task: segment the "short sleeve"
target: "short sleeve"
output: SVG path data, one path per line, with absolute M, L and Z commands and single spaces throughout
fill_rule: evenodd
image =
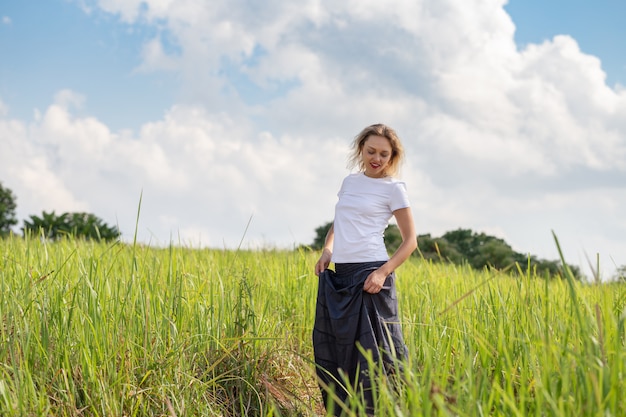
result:
M 407 191 L 405 182 L 399 181 L 394 183 L 390 198 L 390 208 L 392 212 L 399 209 L 410 207 L 410 202 Z
M 337 197 L 341 197 L 345 189 L 345 186 L 347 178 L 344 178 L 342 181 L 339 191 L 337 193 Z

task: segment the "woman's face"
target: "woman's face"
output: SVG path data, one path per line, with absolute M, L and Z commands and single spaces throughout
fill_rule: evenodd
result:
M 374 135 L 370 135 L 365 141 L 362 149 L 361 156 L 364 168 L 364 172 L 367 177 L 378 178 L 386 176 L 385 171 L 389 164 L 392 154 L 392 148 L 388 139 L 382 136 Z

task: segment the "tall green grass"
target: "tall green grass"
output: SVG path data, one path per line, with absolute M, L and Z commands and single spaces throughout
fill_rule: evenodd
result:
M 317 284 L 313 269 L 318 253 L 302 251 L 228 251 L 192 249 L 183 247 L 155 248 L 140 245 L 102 244 L 68 240 L 51 244 L 35 239 L 11 238 L 0 242 L 0 415 L 117 416 L 233 416 L 322 415 L 321 399 L 314 377 L 311 340 Z M 543 280 L 528 274 L 508 275 L 412 260 L 399 269 L 398 292 L 405 337 L 410 352 L 400 381 L 377 380 L 377 414 L 411 416 L 429 415 L 492 416 L 619 416 L 626 415 L 625 383 L 626 359 L 625 312 L 626 288 L 625 284 L 587 285 L 568 280 Z M 356 393 L 351 404 L 345 405 L 346 415 L 363 414 Z

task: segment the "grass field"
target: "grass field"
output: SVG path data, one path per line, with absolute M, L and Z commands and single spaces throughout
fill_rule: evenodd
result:
M 12 238 L 0 242 L 0 416 L 261 416 L 324 415 L 313 371 L 311 338 L 318 279 L 312 272 L 318 253 L 306 251 L 221 251 L 174 247 L 162 249 L 126 244 L 100 244 L 69 240 L 55 243 Z M 379 416 L 626 416 L 626 385 L 625 284 L 588 285 L 568 280 L 552 280 L 433 264 L 415 258 L 401 267 L 397 284 L 404 334 L 410 353 L 400 387 L 382 379 L 377 386 Z M 353 401 L 345 415 L 360 415 L 359 402 Z

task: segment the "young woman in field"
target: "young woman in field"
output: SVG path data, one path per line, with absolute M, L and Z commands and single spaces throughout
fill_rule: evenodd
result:
M 319 382 L 326 407 L 334 409 L 336 416 L 342 411 L 336 400 L 345 404 L 348 394 L 343 386 L 357 387 L 368 413 L 373 413 L 374 405 L 371 389 L 372 377 L 380 369 L 389 373 L 400 366 L 399 360 L 406 357 L 406 350 L 399 321 L 394 272 L 412 253 L 417 247 L 416 233 L 405 183 L 394 178 L 404 155 L 403 145 L 394 130 L 382 123 L 367 127 L 354 139 L 349 166 L 359 170 L 343 179 L 335 209 L 335 217 L 326 238 L 322 254 L 315 266 L 315 272 L 319 277 L 319 282 L 313 338 L 314 352 Z M 403 241 L 390 258 L 387 252 L 383 238 L 384 231 L 393 216 L 396 221 Z M 370 370 L 371 363 L 382 365 Z M 327 268 L 333 262 L 334 271 Z M 373 361 L 366 360 L 370 354 Z

